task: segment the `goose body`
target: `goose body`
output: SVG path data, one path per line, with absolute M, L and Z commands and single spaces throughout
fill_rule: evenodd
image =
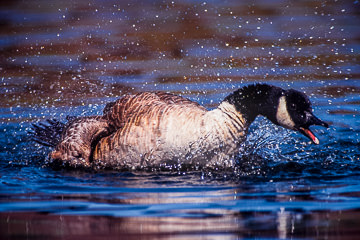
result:
M 133 114 L 125 118 L 123 123 L 115 126 L 119 129 L 112 134 L 101 139 L 94 149 L 93 159 L 97 165 L 119 165 L 129 166 L 133 165 L 140 166 L 150 166 L 168 163 L 176 163 L 180 158 L 184 162 L 192 164 L 193 163 L 202 165 L 228 159 L 230 155 L 234 153 L 239 143 L 245 137 L 246 123 L 242 115 L 236 112 L 234 107 L 226 102 L 222 103 L 218 108 L 208 111 L 199 105 L 174 95 L 162 93 L 142 93 L 129 98 L 130 108 L 134 108 Z M 115 118 L 115 122 L 122 118 L 124 112 L 118 111 L 118 106 L 122 104 L 120 99 L 108 114 L 103 116 L 111 122 Z M 167 97 L 170 101 L 164 101 L 161 97 Z
M 205 166 L 210 165 L 233 166 L 232 158 L 239 150 L 239 146 L 245 139 L 248 128 L 257 115 L 263 115 L 274 123 L 290 129 L 299 131 L 311 139 L 314 143 L 319 144 L 318 140 L 308 127 L 314 124 L 327 127 L 326 123 L 316 118 L 312 113 L 310 102 L 304 94 L 294 90 L 284 90 L 280 88 L 264 84 L 256 84 L 239 89 L 224 99 L 217 108 L 209 111 L 200 105 L 185 98 L 168 93 L 158 92 L 146 92 L 133 95 L 127 95 L 110 104 L 105 107 L 103 116 L 78 118 L 69 122 L 62 130 L 59 140 L 50 156 L 53 160 L 62 162 L 73 167 L 97 167 L 112 168 L 158 166 L 169 164 L 185 163 Z M 47 131 L 37 131 L 35 136 L 40 140 Z

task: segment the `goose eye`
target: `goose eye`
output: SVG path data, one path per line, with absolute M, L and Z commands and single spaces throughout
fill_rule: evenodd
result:
M 305 113 L 301 113 L 300 116 L 300 117 L 302 120 L 306 120 L 307 118 L 306 114 Z
M 292 103 L 291 105 L 290 103 L 290 110 L 297 110 L 297 108 L 296 104 Z

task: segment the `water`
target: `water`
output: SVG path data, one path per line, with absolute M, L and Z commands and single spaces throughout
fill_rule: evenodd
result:
M 358 1 L 217 1 L 79 1 L 63 2 L 38 0 L 1 3 L 0 58 L 1 83 L 0 88 L 0 239 L 27 239 L 32 238 L 55 239 L 83 238 L 92 239 L 236 239 L 241 238 L 278 239 L 353 239 L 360 235 L 360 137 L 360 124 L 359 5 Z M 28 135 L 32 123 L 54 118 L 64 121 L 67 115 L 86 116 L 101 113 L 105 104 L 127 93 L 162 90 L 182 95 L 200 103 L 211 109 L 228 94 L 240 87 L 253 82 L 264 82 L 285 88 L 293 88 L 307 93 L 313 102 L 315 115 L 331 124 L 329 129 L 313 127 L 321 145 L 311 145 L 302 135 L 276 127 L 261 117 L 253 123 L 243 149 L 235 160 L 239 163 L 235 169 L 215 169 L 177 168 L 167 171 L 152 168 L 145 171 L 94 171 L 54 169 L 46 165 L 48 149 L 30 141 Z

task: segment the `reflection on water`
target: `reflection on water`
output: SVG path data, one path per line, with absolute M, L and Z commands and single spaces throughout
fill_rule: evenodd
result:
M 351 186 L 357 178 L 322 180 L 305 180 L 270 182 L 247 180 L 236 182 L 228 181 L 203 183 L 194 182 L 199 179 L 190 172 L 189 177 L 167 174 L 137 174 L 101 173 L 90 175 L 79 173 L 70 174 L 64 173 L 55 185 L 31 184 L 28 194 L 21 193 L 13 195 L 14 200 L 6 203 L 4 197 L 9 196 L 4 190 L 1 195 L 3 200 L 0 204 L 0 226 L 5 237 L 21 238 L 36 237 L 61 239 L 68 236 L 87 237 L 92 240 L 100 237 L 115 238 L 122 237 L 138 239 L 140 236 L 144 238 L 165 238 L 198 239 L 199 235 L 212 239 L 231 239 L 245 237 L 274 237 L 282 239 L 293 238 L 350 238 L 360 233 L 357 228 L 359 221 L 359 184 Z M 99 186 L 90 183 L 96 180 L 101 181 L 112 176 L 117 179 L 124 178 L 124 182 L 116 182 L 123 187 Z M 50 182 L 60 177 L 46 169 L 42 172 L 49 174 Z M 130 181 L 143 182 L 142 187 L 134 188 L 135 184 Z M 70 182 L 70 177 L 77 178 L 77 181 Z M 160 191 L 161 183 L 166 186 Z M 175 181 L 171 183 L 163 181 Z
M 9 166 L 2 179 L 3 188 L 0 192 L 0 228 L 7 230 L 2 233 L 4 237 L 22 238 L 37 237 L 56 239 L 71 236 L 87 237 L 93 239 L 106 236 L 111 239 L 119 236 L 136 239 L 140 237 L 149 238 L 171 238 L 196 239 L 200 236 L 212 239 L 233 239 L 237 237 L 274 237 L 282 239 L 293 238 L 333 238 L 358 236 L 359 232 L 357 228 L 359 222 L 360 194 L 359 176 L 318 178 L 310 177 L 297 178 L 294 174 L 288 173 L 286 178 L 272 180 L 265 177 L 244 177 L 232 179 L 204 177 L 201 181 L 200 172 L 186 172 L 180 174 L 175 172 L 151 173 L 142 172 L 132 173 L 67 171 L 54 171 L 44 168 L 35 168 L 31 166 L 18 169 Z
M 359 183 L 360 161 L 360 82 L 359 1 L 145 1 L 85 1 L 27 1 L 17 0 L 0 3 L 0 122 L 0 238 L 9 239 L 35 238 L 54 239 L 84 238 L 97 239 L 101 237 L 135 239 L 173 238 L 180 239 L 289 238 L 350 239 L 359 235 L 360 187 Z M 260 117 L 251 127 L 248 138 L 237 158 L 238 166 L 232 171 L 175 169 L 169 172 L 159 172 L 157 168 L 147 172 L 88 172 L 50 169 L 44 165 L 49 150 L 30 142 L 27 135 L 31 123 L 49 118 L 65 119 L 67 115 L 91 115 L 100 113 L 105 104 L 126 93 L 162 90 L 182 95 L 211 108 L 236 88 L 254 82 L 266 82 L 286 88 L 293 88 L 306 92 L 314 104 L 315 115 L 332 124 L 329 130 L 313 128 L 322 145 L 314 146 L 297 134 L 278 128 Z
M 92 239 L 104 238 L 109 239 L 200 239 L 229 239 L 246 238 L 250 237 L 255 238 L 264 238 L 262 237 L 283 239 L 296 238 L 304 238 L 351 239 L 358 234 L 358 228 L 352 219 L 360 217 L 358 212 L 347 211 L 341 212 L 330 212 L 326 213 L 322 212 L 305 213 L 303 214 L 280 211 L 277 213 L 243 213 L 231 216 L 225 217 L 191 218 L 183 218 L 161 217 L 157 218 L 137 217 L 118 218 L 87 216 L 47 215 L 36 213 L 30 213 L 20 214 L 16 213 L 0 214 L 1 219 L 7 218 L 10 224 L 2 225 L 3 229 L 7 229 L 7 237 L 20 238 L 25 238 L 29 236 L 40 238 L 62 239 L 71 236 Z

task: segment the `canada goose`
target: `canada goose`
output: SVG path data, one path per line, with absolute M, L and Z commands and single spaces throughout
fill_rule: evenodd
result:
M 35 127 L 34 140 L 55 147 L 54 151 L 50 154 L 51 159 L 64 163 L 72 167 L 96 167 L 111 168 L 157 166 L 164 164 L 184 163 L 195 164 L 204 166 L 213 165 L 233 166 L 232 157 L 238 152 L 240 144 L 245 140 L 247 131 L 250 125 L 258 115 L 263 115 L 275 124 L 300 132 L 311 140 L 314 144 L 319 144 L 319 139 L 308 129 L 312 125 L 329 126 L 313 115 L 310 101 L 306 95 L 293 89 L 287 90 L 265 84 L 256 84 L 240 88 L 225 98 L 216 109 L 208 111 L 197 103 L 176 95 L 160 92 L 145 92 L 132 95 L 126 95 L 105 107 L 103 116 L 83 117 L 70 120 L 67 124 L 62 126 L 59 122 L 53 121 L 48 125 L 41 124 Z

